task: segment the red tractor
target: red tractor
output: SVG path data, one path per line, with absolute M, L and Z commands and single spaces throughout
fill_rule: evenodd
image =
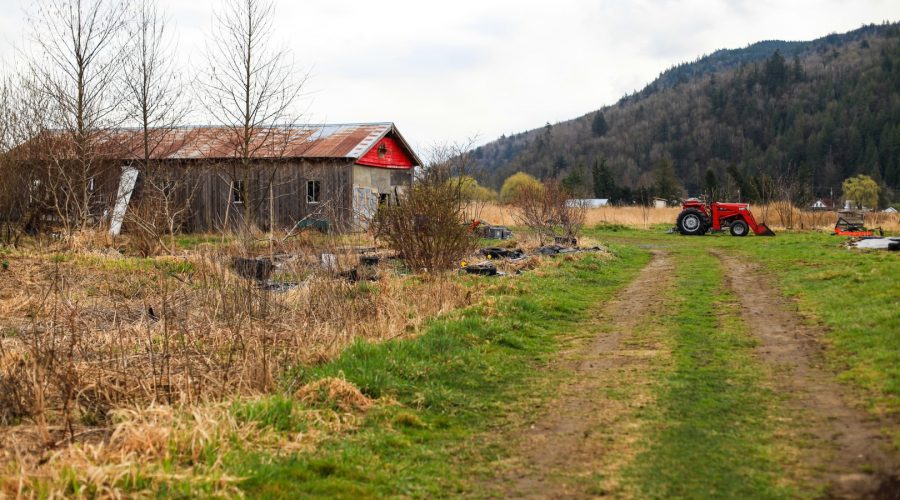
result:
M 756 235 L 765 236 L 772 236 L 776 234 L 770 230 L 765 223 L 757 223 L 750 210 L 749 204 L 743 203 L 724 203 L 714 202 L 708 205 L 699 200 L 690 199 L 683 202 L 683 211 L 677 216 L 676 227 L 681 234 L 688 235 L 703 235 L 711 229 L 717 231 L 727 227 L 733 236 L 746 236 L 751 229 Z

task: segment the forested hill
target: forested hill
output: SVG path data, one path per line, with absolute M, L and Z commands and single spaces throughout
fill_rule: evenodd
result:
M 482 182 L 497 188 L 507 176 L 521 170 L 542 178 L 560 178 L 586 195 L 607 195 L 594 192 L 591 173 L 597 163 L 604 161 L 617 185 L 632 188 L 654 185 L 653 168 L 668 159 L 687 194 L 698 195 L 707 179 L 734 183 L 735 177 L 751 178 L 765 173 L 774 180 L 788 176 L 806 183 L 815 195 L 839 189 L 842 180 L 859 173 L 869 174 L 889 189 L 900 187 L 900 23 L 867 26 L 843 35 L 832 35 L 810 42 L 762 42 L 739 50 L 723 50 L 666 71 L 642 91 L 624 97 L 616 104 L 572 120 L 506 137 L 477 148 L 473 153 Z

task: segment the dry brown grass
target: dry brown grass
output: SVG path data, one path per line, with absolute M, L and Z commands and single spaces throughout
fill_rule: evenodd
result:
M 357 254 L 346 246 L 348 238 L 301 237 L 277 244 L 273 251 L 284 254 L 273 278 L 301 285 L 285 293 L 273 293 L 237 276 L 230 270 L 232 257 L 242 252 L 236 244 L 212 245 L 179 256 L 144 259 L 123 257 L 92 236 L 83 236 L 78 252 L 7 251 L 3 258 L 10 264 L 0 277 L 0 473 L 5 493 L 18 492 L 36 481 L 53 484 L 66 480 L 59 471 L 66 467 L 78 473 L 79 484 L 106 497 L 131 469 L 128 464 L 182 457 L 190 464 L 197 445 L 204 449 L 225 434 L 265 444 L 267 437 L 229 418 L 220 402 L 284 391 L 312 404 L 327 399 L 348 412 L 365 410 L 372 402 L 344 381 L 330 379 L 299 390 L 279 382 L 281 375 L 298 365 L 320 363 L 337 355 L 348 345 L 361 338 L 376 342 L 415 334 L 426 320 L 476 302 L 481 290 L 449 276 L 403 276 L 401 264 L 386 259 L 374 272 L 358 267 L 359 276 L 377 275 L 377 280 L 352 283 L 334 274 L 358 266 Z M 335 253 L 340 268 L 334 271 L 321 268 L 320 253 Z M 231 479 L 218 477 L 225 489 Z M 214 471 L 200 475 L 209 480 Z
M 645 208 L 633 206 L 623 207 L 613 206 L 586 210 L 586 226 L 590 227 L 602 224 L 615 224 L 639 228 L 647 228 L 652 225 L 667 224 L 674 225 L 681 208 Z M 788 213 L 785 209 L 779 210 L 774 204 L 769 206 L 760 206 L 750 205 L 756 219 L 776 229 L 819 230 L 831 230 L 837 219 L 837 212 L 821 212 L 801 211 L 795 207 Z M 481 218 L 493 224 L 510 226 L 515 224 L 514 208 L 504 205 L 488 205 L 481 211 Z M 894 233 L 900 232 L 900 215 L 878 212 L 866 214 L 866 227 L 875 228 L 880 227 L 887 231 Z
M 306 385 L 297 392 L 296 396 L 299 400 L 311 405 L 319 405 L 327 402 L 335 405 L 343 411 L 365 411 L 372 406 L 373 400 L 361 393 L 359 389 L 345 380 L 337 378 L 324 378 Z
M 313 451 L 324 436 L 333 436 L 356 428 L 360 421 L 357 413 L 374 403 L 347 382 L 330 379 L 325 385 L 331 388 L 321 396 L 335 398 L 333 403 L 344 411 L 295 407 L 292 417 L 304 422 L 308 430 L 301 432 L 289 432 L 238 419 L 233 408 L 235 404 L 253 404 L 254 400 L 244 400 L 239 403 L 226 402 L 178 408 L 167 405 L 152 405 L 142 408 L 114 410 L 114 424 L 94 439 L 85 439 L 68 446 L 59 446 L 40 457 L 20 453 L 8 448 L 0 452 L 4 467 L 0 469 L 0 496 L 33 497 L 37 491 L 50 491 L 52 497 L 67 498 L 120 498 L 126 489 L 133 495 L 157 483 L 190 483 L 218 496 L 241 496 L 235 485 L 241 479 L 226 474 L 219 458 L 232 451 L 252 449 L 278 455 Z M 6 444 L 27 441 L 27 435 L 4 435 Z
M 617 224 L 635 227 L 647 227 L 651 225 L 665 223 L 673 223 L 680 210 L 674 208 L 658 209 L 635 207 L 602 207 L 598 208 L 585 209 L 585 226 L 590 227 L 602 224 Z M 515 224 L 516 220 L 513 207 L 506 205 L 486 205 L 480 214 L 482 219 L 493 224 L 510 226 Z

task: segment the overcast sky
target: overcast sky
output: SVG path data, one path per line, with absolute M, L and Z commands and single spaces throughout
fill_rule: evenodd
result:
M 425 0 L 319 0 L 276 0 L 275 40 L 291 50 L 298 66 L 309 70 L 305 121 L 314 123 L 393 121 L 417 149 L 439 142 L 458 141 L 477 135 L 480 142 L 588 113 L 642 87 L 669 66 L 721 48 L 735 48 L 766 39 L 805 40 L 857 28 L 863 24 L 900 20 L 900 0 L 746 0 L 631 1 L 615 0 L 457 0 L 437 2 Z M 201 67 L 204 39 L 211 31 L 214 11 L 224 0 L 158 0 L 172 18 L 185 68 Z M 0 0 L 0 60 L 9 64 L 28 32 L 25 14 L 32 2 L 24 0 Z

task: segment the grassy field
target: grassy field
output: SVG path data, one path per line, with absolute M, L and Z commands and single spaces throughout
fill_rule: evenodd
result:
M 522 401 L 549 396 L 547 363 L 563 344 L 586 333 L 579 328 L 591 310 L 614 295 L 647 260 L 647 252 L 623 247 L 613 262 L 590 257 L 562 262 L 557 268 L 535 274 L 514 285 L 496 286 L 487 305 L 463 311 L 458 317 L 434 322 L 419 339 L 379 344 L 358 343 L 333 362 L 298 374 L 304 381 L 339 376 L 357 385 L 365 395 L 385 401 L 369 412 L 360 430 L 327 442 L 314 453 L 276 459 L 267 456 L 236 454 L 231 458 L 234 474 L 249 478 L 241 486 L 248 495 L 261 497 L 311 495 L 347 498 L 390 495 L 447 496 L 476 493 L 471 478 L 484 473 L 483 466 L 508 450 L 496 445 L 483 447 L 479 434 L 489 432 L 509 411 L 523 411 Z
M 551 408 L 560 390 L 579 376 L 564 363 L 592 337 L 613 333 L 618 325 L 604 323 L 603 309 L 646 266 L 652 251 L 672 259 L 672 283 L 656 290 L 663 312 L 644 318 L 622 348 L 623 355 L 652 356 L 653 363 L 623 366 L 603 391 L 585 397 L 609 402 L 606 420 L 591 423 L 590 434 L 604 443 L 605 455 L 573 481 L 587 493 L 623 497 L 811 497 L 824 493 L 815 469 L 797 458 L 816 441 L 803 434 L 803 414 L 788 414 L 785 395 L 777 392 L 772 369 L 754 354 L 759 342 L 738 313 L 741 307 L 715 251 L 756 261 L 788 305 L 819 333 L 827 366 L 872 416 L 894 423 L 900 413 L 900 322 L 898 315 L 900 261 L 895 253 L 848 250 L 837 237 L 818 233 L 780 233 L 776 238 L 709 236 L 700 238 L 666 234 L 663 226 L 645 230 L 602 224 L 587 231 L 587 236 L 610 247 L 611 253 L 557 257 L 515 279 L 466 278 L 453 285 L 453 293 L 471 294 L 467 307 L 424 321 L 418 335 L 388 339 L 362 335 L 330 360 L 301 363 L 279 375 L 268 395 L 241 395 L 201 408 L 160 406 L 115 412 L 112 436 L 104 448 L 76 447 L 66 452 L 66 469 L 34 478 L 29 490 L 39 495 L 102 496 L 116 492 L 151 492 L 159 496 L 236 495 L 255 497 L 503 496 L 503 473 L 516 458 L 521 437 L 535 420 L 535 408 Z M 62 256 L 53 265 L 106 269 L 106 259 Z M 346 291 L 369 310 L 372 294 L 388 292 L 364 283 Z M 126 260 L 127 269 L 111 269 L 122 276 L 159 273 L 158 266 L 144 267 Z M 405 289 L 425 293 L 436 286 L 410 278 L 390 294 L 402 296 Z M 887 422 L 884 429 L 900 450 L 900 428 Z M 37 265 L 10 253 L 12 268 Z M 15 491 L 15 481 L 6 481 L 0 493 Z M 181 243 L 188 246 L 210 244 L 199 238 Z M 87 297 L 107 295 L 105 284 Z M 185 274 L 197 270 L 177 268 L 170 272 Z M 107 479 L 92 483 L 91 474 Z
M 610 206 L 585 210 L 585 225 L 592 228 L 601 225 L 622 225 L 637 228 L 648 229 L 656 225 L 673 226 L 677 216 L 681 212 L 681 207 L 654 208 L 635 206 Z M 789 209 L 773 205 L 765 206 L 755 206 L 750 207 L 760 222 L 765 222 L 773 228 L 782 229 L 789 228 L 803 230 L 830 230 L 837 219 L 838 213 L 831 211 L 802 211 L 796 208 Z M 472 207 L 472 215 L 493 224 L 506 225 L 517 225 L 514 209 L 508 205 L 488 204 L 484 206 Z M 870 212 L 865 215 L 866 227 L 881 228 L 894 234 L 900 233 L 900 214 L 892 214 L 881 212 Z
M 590 259 L 566 263 L 550 272 L 533 275 L 518 285 L 492 291 L 490 306 L 472 308 L 453 318 L 434 323 L 420 339 L 376 345 L 360 343 L 331 363 L 296 374 L 305 381 L 340 376 L 358 386 L 367 397 L 380 398 L 358 430 L 325 441 L 314 453 L 275 458 L 270 455 L 236 453 L 228 460 L 231 473 L 248 479 L 240 487 L 251 496 L 324 495 L 342 497 L 397 495 L 426 496 L 492 496 L 489 484 L 495 468 L 516 453 L 513 434 L 503 423 L 525 421 L 533 403 L 553 397 L 553 386 L 565 382 L 568 372 L 552 370 L 550 362 L 561 347 L 589 334 L 588 315 L 617 291 L 646 259 L 646 249 L 658 248 L 676 255 L 676 286 L 661 298 L 672 306 L 659 322 L 663 327 L 658 338 L 672 360 L 665 366 L 639 375 L 631 383 L 651 385 L 655 404 L 631 415 L 633 456 L 624 466 L 596 471 L 597 485 L 590 491 L 640 497 L 746 497 L 783 498 L 821 494 L 810 481 L 812 473 L 795 459 L 809 443 L 800 437 L 802 419 L 786 417 L 781 395 L 772 391 L 770 370 L 751 355 L 756 343 L 738 316 L 728 312 L 736 307 L 734 296 L 723 287 L 723 271 L 718 260 L 706 252 L 709 247 L 742 254 L 763 263 L 808 319 L 822 327 L 832 365 L 875 413 L 894 414 L 897 410 L 897 362 L 896 315 L 891 313 L 898 291 L 890 285 L 898 269 L 895 255 L 846 251 L 834 237 L 814 234 L 783 234 L 776 239 L 719 237 L 687 238 L 653 232 L 617 228 L 594 230 L 592 237 L 613 242 L 620 259 L 610 263 Z M 844 313 L 831 314 L 835 303 Z M 627 398 L 629 388 L 616 397 Z
M 764 371 L 752 358 L 751 351 L 755 344 L 737 317 L 719 312 L 734 307 L 734 296 L 722 288 L 722 271 L 719 261 L 705 253 L 694 257 L 683 252 L 678 258 L 676 286 L 670 292 L 671 313 L 664 320 L 674 363 L 670 371 L 656 375 L 657 406 L 642 415 L 654 430 L 640 437 L 645 447 L 625 472 L 625 481 L 638 497 L 684 498 L 696 495 L 729 498 L 774 498 L 791 496 L 791 491 L 778 484 L 781 474 L 772 437 L 776 402 L 771 393 L 764 388 Z
M 588 232 L 596 238 L 637 245 L 663 245 L 688 254 L 701 255 L 710 247 L 737 252 L 759 263 L 766 269 L 784 294 L 812 324 L 822 332 L 820 340 L 827 345 L 826 354 L 834 370 L 855 389 L 873 412 L 880 414 L 900 414 L 900 328 L 900 317 L 897 313 L 900 297 L 897 278 L 900 274 L 900 260 L 895 252 L 847 250 L 844 239 L 826 233 L 810 232 L 784 232 L 773 238 L 736 238 L 725 235 L 708 235 L 699 239 L 666 234 L 662 227 L 647 231 L 614 227 L 605 230 L 601 227 Z

